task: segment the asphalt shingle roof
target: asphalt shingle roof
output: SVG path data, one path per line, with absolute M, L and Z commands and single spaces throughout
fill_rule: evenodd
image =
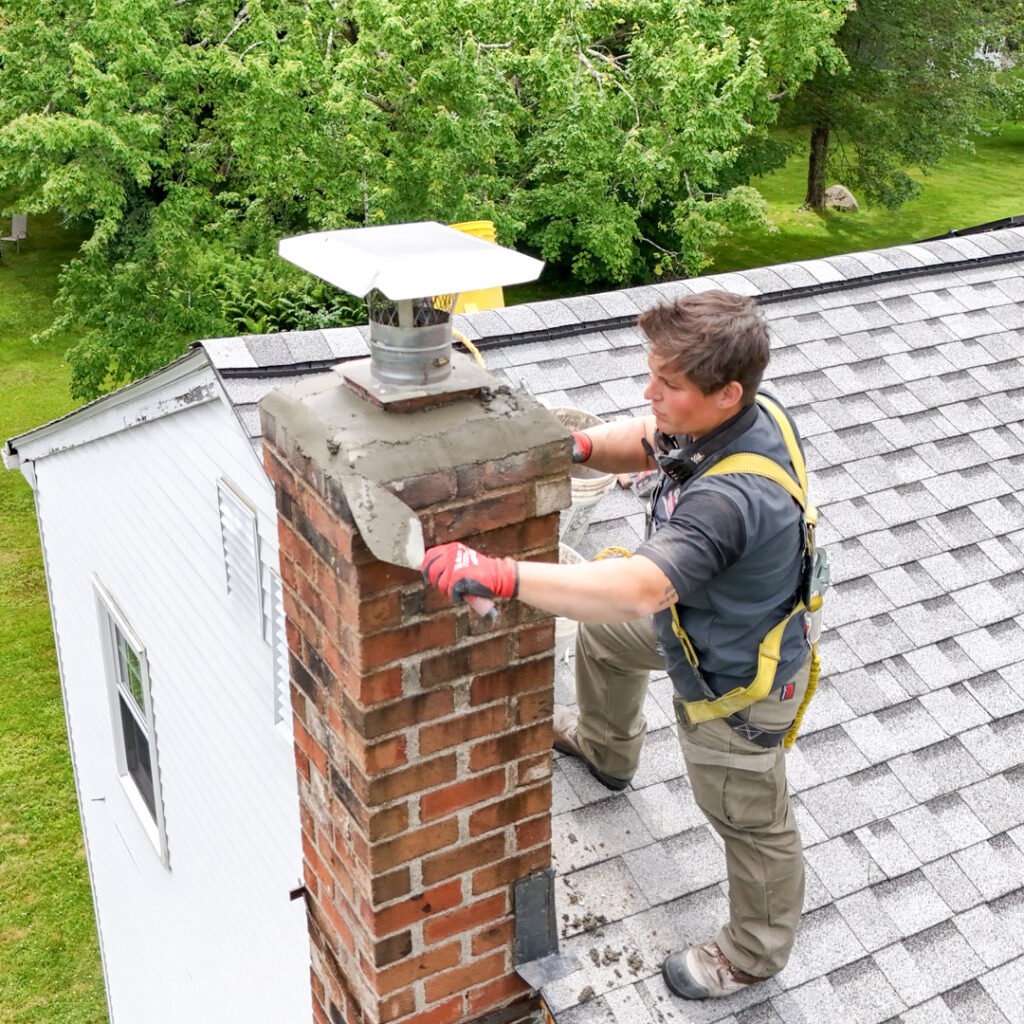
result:
M 766 387 L 789 405 L 806 439 L 811 487 L 837 582 L 825 605 L 821 686 L 787 766 L 809 866 L 805 914 L 791 962 L 779 976 L 726 1000 L 687 1004 L 669 995 L 659 975 L 663 956 L 689 943 L 710 939 L 727 913 L 722 846 L 692 801 L 674 734 L 671 685 L 656 674 L 647 699 L 648 738 L 641 768 L 628 791 L 611 796 L 568 757 L 555 761 L 553 841 L 562 947 L 579 953 L 583 968 L 544 989 L 559 1024 L 882 1024 L 1022 1024 L 1024 1012 L 1024 228 L 1011 230 L 476 314 L 458 326 L 481 346 L 494 374 L 529 390 L 547 406 L 575 406 L 605 417 L 643 411 L 644 351 L 630 317 L 657 299 L 720 286 L 760 296 L 774 336 Z M 259 440 L 255 404 L 266 391 L 330 361 L 366 354 L 363 332 L 348 330 L 203 342 L 254 444 Z M 597 505 L 579 550 L 589 558 L 608 544 L 635 546 L 642 540 L 643 507 L 632 491 L 614 489 Z M 556 700 L 573 702 L 571 663 L 558 664 Z

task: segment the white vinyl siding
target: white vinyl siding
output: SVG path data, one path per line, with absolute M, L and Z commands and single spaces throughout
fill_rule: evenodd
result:
M 178 1024 L 182 1021 L 243 1020 L 251 1024 L 309 1019 L 309 945 L 303 901 L 287 899 L 303 875 L 294 752 L 272 720 L 274 665 L 252 605 L 243 614 L 226 589 L 217 482 L 226 478 L 255 506 L 259 548 L 267 564 L 277 568 L 276 511 L 272 487 L 228 405 L 218 401 L 195 406 L 37 461 L 37 497 L 86 842 L 111 1005 L 111 1024 Z M 128 787 L 120 779 L 112 752 L 116 743 L 103 668 L 103 636 L 98 628 L 93 574 L 116 601 L 144 654 L 152 691 L 161 799 L 167 822 L 171 871 L 160 864 Z
M 217 482 L 217 488 L 224 566 L 227 592 L 232 601 L 251 617 L 254 623 L 262 624 L 263 611 L 261 598 L 259 546 L 256 509 L 228 480 L 222 479 Z

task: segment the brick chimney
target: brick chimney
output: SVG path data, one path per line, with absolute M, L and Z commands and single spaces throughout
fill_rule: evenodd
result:
M 269 395 L 262 408 L 266 468 L 276 487 L 290 662 L 306 896 L 311 944 L 313 1020 L 318 1024 L 443 1024 L 534 1019 L 536 1001 L 515 972 L 515 883 L 550 867 L 551 743 L 553 620 L 516 602 L 505 603 L 493 626 L 423 586 L 417 572 L 374 560 L 353 522 L 338 478 L 354 470 L 389 487 L 420 515 L 427 545 L 463 539 L 489 554 L 557 560 L 558 511 L 569 503 L 568 444 L 564 429 L 529 396 L 511 393 L 488 375 L 467 391 L 390 404 L 359 394 L 341 368 Z

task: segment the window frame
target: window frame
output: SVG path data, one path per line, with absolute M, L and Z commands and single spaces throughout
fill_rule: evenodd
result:
M 102 651 L 104 673 L 114 742 L 115 768 L 120 785 L 164 867 L 169 868 L 169 856 L 163 805 L 156 731 L 147 654 L 145 647 L 109 592 L 97 577 L 93 576 Z M 153 805 L 152 809 L 131 771 L 122 713 L 122 706 L 144 734 L 148 749 Z M 138 687 L 144 705 L 140 707 L 130 679 L 125 683 L 122 675 L 131 675 L 127 657 L 122 661 L 119 637 L 136 658 L 138 671 Z

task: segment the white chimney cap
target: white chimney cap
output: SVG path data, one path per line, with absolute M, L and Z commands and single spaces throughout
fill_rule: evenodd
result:
M 277 247 L 281 257 L 324 280 L 357 296 L 364 296 L 376 288 L 392 300 L 451 294 L 536 280 L 544 262 L 435 222 L 413 223 L 311 233 L 282 239 Z

